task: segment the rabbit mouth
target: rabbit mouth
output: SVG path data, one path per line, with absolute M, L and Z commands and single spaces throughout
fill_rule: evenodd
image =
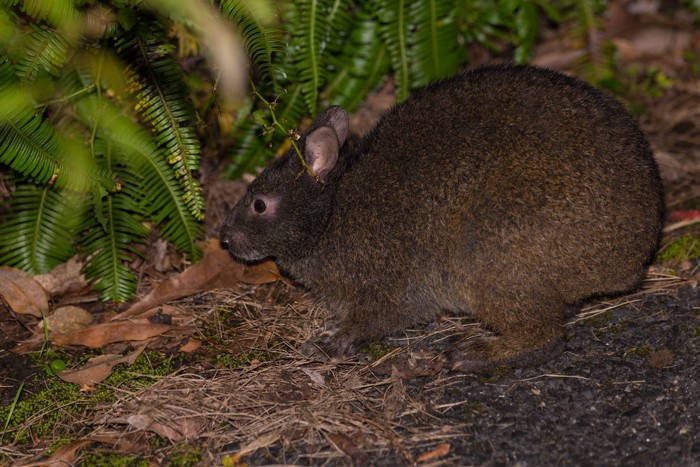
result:
M 223 245 L 235 259 L 245 263 L 259 262 L 267 257 L 251 245 L 246 235 L 241 232 L 225 232 L 221 239 Z
M 262 254 L 255 250 L 236 251 L 229 248 L 230 254 L 237 260 L 244 263 L 256 263 L 262 261 L 268 257 L 268 256 Z

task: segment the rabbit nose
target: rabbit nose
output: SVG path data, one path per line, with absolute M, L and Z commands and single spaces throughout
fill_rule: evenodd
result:
M 230 238 L 230 229 L 227 228 L 226 224 L 225 224 L 221 227 L 219 238 L 220 236 L 220 242 L 223 247 L 227 249 L 229 248 Z

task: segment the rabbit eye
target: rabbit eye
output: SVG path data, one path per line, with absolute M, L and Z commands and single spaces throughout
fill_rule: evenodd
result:
M 256 213 L 260 214 L 264 212 L 267 209 L 266 202 L 259 198 L 254 200 L 253 204 L 253 208 Z

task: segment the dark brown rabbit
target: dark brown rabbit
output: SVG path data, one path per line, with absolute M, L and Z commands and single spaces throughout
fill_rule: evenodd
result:
M 348 133 L 348 116 L 341 107 L 332 107 L 320 115 L 298 143 L 305 160 L 316 176 L 307 171 L 293 149 L 275 161 L 259 175 L 222 226 L 221 239 L 235 258 L 250 262 L 273 256 L 282 270 L 308 288 L 335 316 L 323 332 L 303 347 L 308 354 L 335 356 L 353 353 L 363 344 L 421 322 L 431 321 L 441 312 L 471 313 L 496 333 L 495 337 L 471 343 L 459 351 L 453 367 L 467 370 L 503 363 L 525 364 L 543 360 L 562 344 L 564 308 L 593 295 L 621 293 L 637 286 L 655 252 L 663 221 L 662 185 L 649 143 L 635 121 L 619 102 L 578 80 L 553 71 L 529 66 L 489 66 L 470 71 L 419 90 L 383 117 L 374 129 L 356 145 L 343 147 Z

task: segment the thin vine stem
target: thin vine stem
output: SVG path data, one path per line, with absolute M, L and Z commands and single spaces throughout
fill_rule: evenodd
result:
M 288 137 L 302 165 L 306 171 L 308 171 L 317 182 L 321 183 L 321 181 L 314 171 L 306 162 L 297 144 L 295 139 L 291 136 L 291 132 L 284 127 L 281 122 L 278 121 L 274 111 L 274 104 L 265 99 L 258 91 L 252 82 L 251 85 L 254 95 L 262 101 L 269 109 L 271 116 L 273 125 Z

